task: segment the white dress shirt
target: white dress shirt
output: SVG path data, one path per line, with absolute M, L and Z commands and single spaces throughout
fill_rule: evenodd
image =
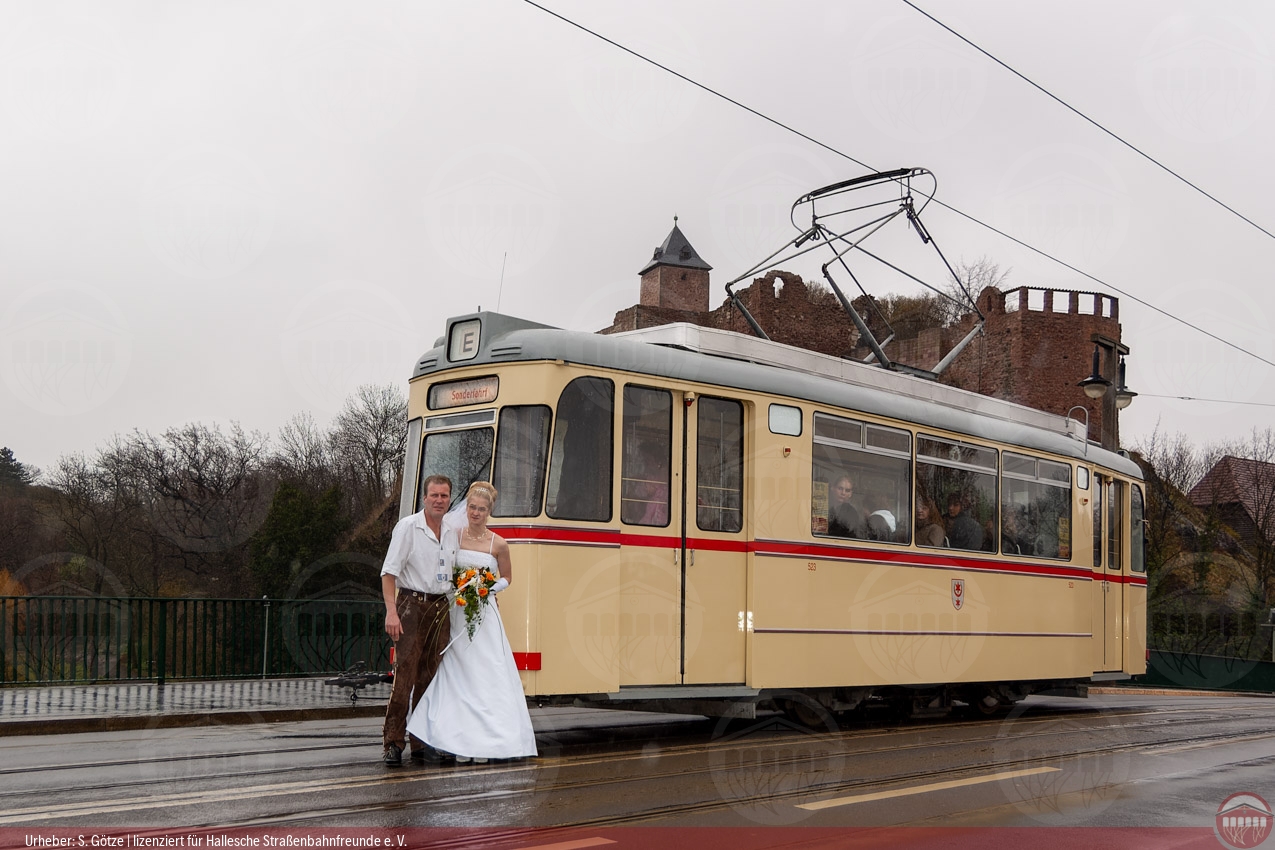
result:
M 441 526 L 442 541 L 429 528 L 422 511 L 403 518 L 395 525 L 380 575 L 394 575 L 397 587 L 429 594 L 445 593 L 451 589 L 453 567 L 460 540 L 455 530 L 445 524 Z M 437 577 L 440 572 L 445 576 L 441 581 Z

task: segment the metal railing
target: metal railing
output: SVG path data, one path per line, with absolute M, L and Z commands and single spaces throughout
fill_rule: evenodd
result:
M 1252 612 L 1177 610 L 1151 612 L 1149 617 L 1147 642 L 1149 650 L 1173 653 L 1216 656 L 1256 661 L 1271 660 L 1272 643 L 1269 631 L 1263 631 L 1259 615 Z
M 153 680 L 297 676 L 338 672 L 361 660 L 372 670 L 389 670 L 389 641 L 384 631 L 384 603 L 370 599 L 287 599 L 114 598 L 71 596 L 0 597 L 0 684 Z

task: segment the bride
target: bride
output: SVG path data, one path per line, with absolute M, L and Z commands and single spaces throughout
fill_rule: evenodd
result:
M 484 762 L 491 758 L 506 759 L 538 755 L 535 740 L 520 678 L 496 603 L 485 604 L 481 622 L 470 640 L 463 607 L 451 606 L 450 626 L 451 642 L 433 679 L 408 722 L 408 732 L 441 752 L 455 754 L 458 762 Z M 499 578 L 489 591 L 494 594 L 510 586 L 511 569 L 508 542 L 486 527 L 497 493 L 490 483 L 481 481 L 472 483 L 466 495 L 467 526 L 459 532 L 460 544 L 454 566 L 492 570 Z

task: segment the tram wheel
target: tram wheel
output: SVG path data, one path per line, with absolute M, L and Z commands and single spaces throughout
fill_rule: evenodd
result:
M 985 691 L 970 699 L 968 704 L 979 716 L 986 717 L 993 717 L 1005 710 L 1008 706 L 1004 704 L 994 695 L 989 691 Z
M 916 702 L 911 696 L 903 696 L 889 699 L 887 703 L 891 714 L 900 721 L 906 721 L 912 718 L 916 710 Z
M 836 728 L 837 724 L 832 714 L 815 701 L 808 698 L 787 699 L 785 706 L 785 713 L 793 720 L 800 724 L 813 730 L 826 730 L 830 728 Z

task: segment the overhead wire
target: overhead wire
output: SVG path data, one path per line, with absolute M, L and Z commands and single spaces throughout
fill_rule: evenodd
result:
M 1198 402 L 1264 407 L 1275 407 L 1275 403 L 1271 403 L 1244 401 L 1225 399 L 1216 399 L 1174 395 L 1143 393 L 1139 393 L 1137 397 L 1144 398 L 1157 398 Z
M 673 76 L 764 121 L 793 134 L 823 149 L 872 172 L 880 170 L 822 141 L 649 57 L 532 0 L 522 0 L 528 5 Z M 1069 263 L 1006 232 L 934 197 L 933 202 L 967 220 L 1084 277 L 1114 292 L 1262 363 L 1275 367 L 1275 362 L 1192 323 Z
M 900 1 L 1042 93 L 1082 119 L 1143 158 L 1270 238 L 1275 239 L 1275 234 L 1185 177 L 1123 138 L 1105 126 L 1051 92 L 948 25 L 909 0 Z

